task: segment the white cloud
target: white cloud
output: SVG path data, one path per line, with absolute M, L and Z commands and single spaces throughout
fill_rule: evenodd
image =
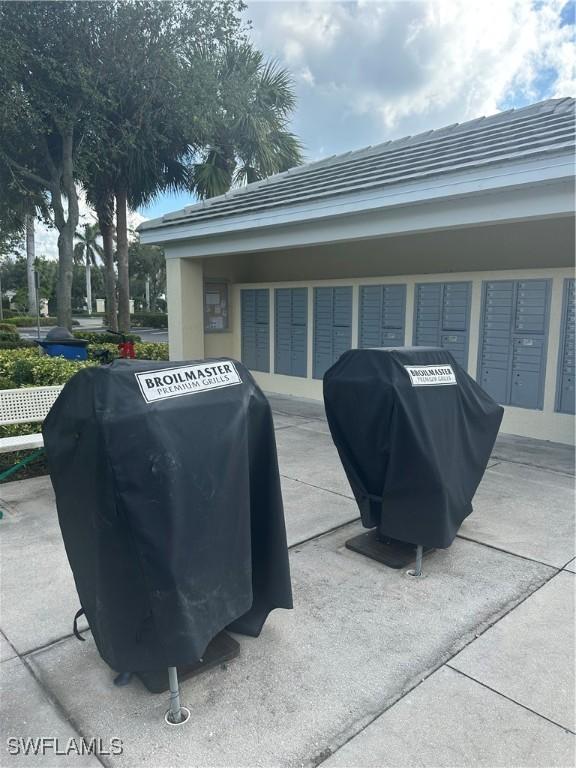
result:
M 260 49 L 288 66 L 294 75 L 300 105 L 293 126 L 304 141 L 311 160 L 322 155 L 321 146 L 335 153 L 453 123 L 544 98 L 575 95 L 573 27 L 561 25 L 561 13 L 566 0 L 434 0 L 421 2 L 258 2 L 249 6 L 248 15 L 253 21 L 252 37 Z

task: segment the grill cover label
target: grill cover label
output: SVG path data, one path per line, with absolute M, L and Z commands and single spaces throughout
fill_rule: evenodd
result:
M 412 386 L 427 386 L 454 385 L 458 384 L 452 366 L 447 364 L 441 365 L 411 366 L 404 366 L 410 378 Z
M 150 403 L 165 399 L 241 384 L 242 381 L 232 361 L 217 361 L 219 362 L 175 367 L 134 374 L 145 401 Z

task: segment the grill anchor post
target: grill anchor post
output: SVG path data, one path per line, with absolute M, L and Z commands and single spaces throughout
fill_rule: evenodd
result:
M 416 552 L 416 561 L 415 568 L 407 571 L 408 575 L 418 578 L 422 577 L 422 567 L 423 549 L 423 545 L 417 545 Z
M 169 697 L 169 708 L 165 716 L 165 721 L 171 725 L 180 725 L 185 723 L 190 717 L 190 711 L 185 707 L 181 706 L 180 694 L 177 669 L 175 666 L 168 668 L 169 688 L 170 692 Z

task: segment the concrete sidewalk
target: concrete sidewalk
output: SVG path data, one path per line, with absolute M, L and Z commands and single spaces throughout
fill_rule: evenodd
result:
M 165 725 L 166 695 L 152 696 L 136 680 L 121 690 L 112 685 L 113 672 L 102 662 L 87 629 L 84 644 L 71 637 L 71 620 L 79 604 L 61 540 L 49 479 L 42 478 L 0 485 L 2 568 L 0 634 L 2 698 L 0 765 L 211 766 L 422 766 L 519 766 L 574 766 L 574 454 L 565 446 L 502 436 L 476 498 L 474 511 L 450 549 L 437 551 L 425 559 L 425 579 L 415 580 L 347 550 L 344 542 L 361 529 L 356 507 L 327 428 L 321 403 L 272 395 L 292 569 L 295 610 L 273 612 L 259 638 L 238 637 L 242 654 L 233 662 L 182 684 L 183 702 L 191 709 L 191 721 L 179 727 Z M 102 755 L 9 755 L 27 737 L 54 737 L 62 752 L 72 740 L 101 738 Z M 122 754 L 105 754 L 113 737 L 122 740 Z

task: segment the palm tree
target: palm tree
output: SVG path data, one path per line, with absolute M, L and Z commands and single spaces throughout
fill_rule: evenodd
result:
M 103 256 L 105 272 L 106 317 L 108 328 L 114 331 L 118 331 L 115 260 L 114 245 L 115 237 L 114 214 L 114 197 L 112 192 L 108 191 L 96 196 L 94 205 L 103 242 Z
M 114 193 L 112 177 L 102 162 L 93 162 L 92 165 L 87 164 L 85 168 L 84 185 L 87 201 L 95 211 L 102 242 L 102 257 L 105 273 L 106 321 L 107 327 L 114 331 L 118 331 L 115 259 L 114 242 L 116 238 L 114 222 Z
M 220 113 L 220 119 L 213 132 L 214 137 L 200 162 L 194 165 L 191 174 L 191 185 L 199 197 L 207 198 L 226 193 L 231 186 L 248 184 L 297 165 L 302 161 L 301 143 L 288 129 L 288 121 L 296 102 L 290 73 L 275 62 L 267 62 L 261 53 L 247 43 L 229 49 L 223 58 L 221 75 L 223 107 Z
M 203 198 L 212 197 L 227 192 L 232 185 L 247 184 L 297 165 L 302 161 L 301 143 L 287 128 L 289 118 L 296 104 L 292 80 L 288 72 L 273 62 L 266 62 L 262 54 L 247 43 L 237 46 L 229 46 L 221 59 L 219 76 L 221 108 L 205 129 L 204 158 L 201 163 L 189 164 L 194 148 L 181 131 L 173 130 L 170 137 L 164 136 L 162 143 L 154 142 L 145 147 L 132 144 L 125 156 L 125 168 L 115 189 L 117 225 L 119 301 L 119 326 L 128 328 L 128 266 L 127 205 L 134 209 L 150 202 L 161 192 L 188 190 Z
M 83 232 L 76 232 L 75 237 L 77 241 L 73 252 L 75 264 L 85 264 L 86 272 L 86 287 L 88 314 L 92 313 L 91 271 L 91 266 L 97 266 L 98 260 L 102 261 L 103 257 L 103 250 L 98 241 L 100 234 L 98 223 L 85 223 Z

